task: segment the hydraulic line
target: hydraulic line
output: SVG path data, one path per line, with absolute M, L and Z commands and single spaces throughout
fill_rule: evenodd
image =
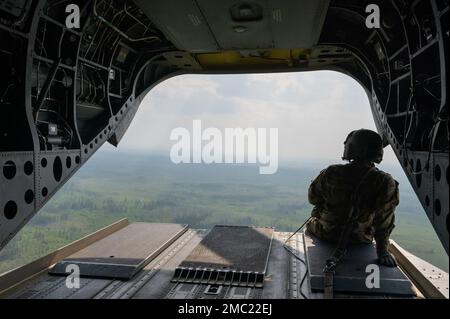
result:
M 94 16 L 96 16 L 99 20 L 112 29 L 118 33 L 123 37 L 129 41 L 132 42 L 139 42 L 143 41 L 154 40 L 161 41 L 159 37 L 155 36 L 151 36 L 138 38 L 134 38 L 130 37 L 125 33 L 111 23 L 105 18 L 103 16 L 99 15 L 96 8 L 97 4 L 97 0 L 94 0 L 93 9 Z

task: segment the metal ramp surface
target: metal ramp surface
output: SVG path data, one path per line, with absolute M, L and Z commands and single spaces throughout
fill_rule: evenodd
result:
M 83 249 L 91 247 L 101 240 L 113 236 L 121 229 L 125 229 L 129 224 L 126 220 L 122 220 L 32 262 L 0 276 L 0 298 L 43 299 L 151 299 L 159 298 L 174 299 L 273 299 L 277 298 L 302 299 L 323 299 L 323 293 L 318 290 L 312 290 L 307 276 L 308 270 L 306 263 L 304 238 L 302 233 L 296 233 L 286 245 L 296 254 L 291 254 L 285 248 L 285 241 L 293 234 L 286 232 L 273 232 L 269 229 L 261 229 L 261 234 L 253 228 L 222 227 L 214 231 L 189 229 L 177 238 L 155 257 L 151 257 L 147 265 L 129 280 L 118 280 L 114 278 L 88 277 L 84 276 L 80 278 L 80 287 L 75 289 L 67 286 L 66 277 L 49 275 L 48 271 L 56 262 L 72 257 Z M 163 242 L 157 231 L 176 233 L 176 229 L 159 224 L 148 227 L 132 227 L 122 234 L 123 242 L 118 245 L 128 253 L 117 253 L 117 257 L 141 260 L 145 254 L 133 256 L 134 252 L 128 251 L 130 247 L 140 254 L 152 245 L 157 246 L 156 238 Z M 423 298 L 422 291 L 426 292 L 427 298 L 436 298 L 427 293 L 431 290 L 425 284 L 430 285 L 431 281 L 422 284 L 417 275 L 413 274 L 416 296 L 400 295 L 393 290 L 381 294 L 353 292 L 336 291 L 335 298 L 343 299 L 366 298 L 374 299 L 403 297 L 408 298 Z M 442 279 L 444 285 L 434 290 L 448 290 L 448 274 L 423 261 L 419 263 L 394 251 L 395 255 L 406 274 L 411 275 L 411 266 L 405 265 L 405 257 L 419 267 L 418 271 L 428 270 L 424 276 L 445 275 Z M 206 254 L 199 254 L 199 245 L 210 232 L 210 238 L 201 244 L 214 252 L 214 258 L 199 258 Z M 261 247 L 267 253 L 268 261 L 264 263 L 265 255 L 260 249 L 261 255 L 244 262 L 245 257 Z M 178 282 L 172 282 L 176 269 L 181 270 L 180 265 L 189 266 Z M 147 238 L 148 242 L 140 242 L 138 246 L 129 238 L 135 235 Z M 240 251 L 241 257 L 231 256 L 224 250 L 233 248 Z M 215 268 L 199 268 L 193 263 L 200 261 Z M 151 237 L 143 236 L 143 234 L 153 232 Z M 124 259 L 124 264 L 135 265 Z M 130 272 L 140 268 L 129 267 Z M 182 231 L 184 226 L 178 225 L 178 230 Z M 104 258 L 109 257 L 105 254 L 97 256 Z M 116 259 L 116 265 L 121 261 Z M 421 288 L 416 287 L 418 282 Z
M 156 223 L 133 223 L 107 237 L 102 239 L 70 256 L 60 261 L 50 270 L 49 274 L 56 275 L 68 275 L 71 271 L 68 265 L 78 265 L 81 277 L 113 278 L 127 280 L 131 278 L 157 256 L 187 230 L 187 225 Z
M 334 278 L 334 291 L 353 294 L 383 294 L 387 295 L 409 297 L 416 296 L 412 283 L 398 267 L 394 267 L 378 266 L 380 276 L 379 287 L 371 288 L 367 287 L 366 280 L 369 274 L 374 272 L 370 269 L 365 269 L 369 265 L 377 265 L 377 258 L 375 244 L 368 245 L 362 244 L 360 245 L 348 245 L 347 252 L 340 264 L 336 267 Z M 307 263 L 309 272 L 308 273 L 310 285 L 312 291 L 323 291 L 324 281 L 324 276 L 323 271 L 325 262 L 332 254 L 337 244 L 321 240 L 311 234 L 303 233 Z
M 219 284 L 235 286 L 258 287 L 262 287 L 267 267 L 274 232 L 273 228 L 264 228 L 240 226 L 215 226 L 208 234 L 176 269 L 171 282 L 181 282 L 211 284 Z

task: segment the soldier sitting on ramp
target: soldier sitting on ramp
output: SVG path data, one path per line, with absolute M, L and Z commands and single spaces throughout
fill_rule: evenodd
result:
M 343 165 L 333 165 L 323 170 L 310 186 L 309 191 L 309 201 L 314 207 L 310 221 L 306 225 L 309 232 L 323 240 L 338 242 L 345 246 L 349 243 L 364 243 L 371 244 L 375 238 L 379 264 L 395 268 L 396 264 L 395 258 L 388 251 L 389 237 L 394 227 L 394 211 L 399 202 L 398 182 L 394 180 L 392 176 L 376 168 L 374 163 L 380 163 L 383 156 L 383 145 L 380 135 L 370 130 L 360 129 L 350 133 L 344 143 L 345 149 L 342 159 L 350 162 Z M 348 234 L 345 239 L 341 240 L 344 233 Z

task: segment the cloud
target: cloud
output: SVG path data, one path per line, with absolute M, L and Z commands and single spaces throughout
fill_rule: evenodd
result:
M 169 79 L 155 87 L 144 99 L 134 120 L 121 143 L 121 147 L 128 148 L 157 151 L 169 153 L 174 142 L 169 139 L 171 130 L 177 127 L 185 127 L 192 131 L 192 121 L 196 119 L 202 120 L 203 127 L 216 127 L 220 129 L 240 127 L 277 127 L 279 131 L 279 151 L 280 163 L 305 159 L 340 159 L 346 135 L 352 130 L 362 128 L 375 129 L 367 96 L 363 88 L 353 79 L 343 74 L 330 71 L 319 71 L 315 72 L 238 75 L 185 75 Z M 387 151 L 386 162 L 396 162 L 391 151 Z

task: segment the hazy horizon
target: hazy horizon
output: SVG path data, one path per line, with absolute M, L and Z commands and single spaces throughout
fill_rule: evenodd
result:
M 295 161 L 299 159 L 335 159 L 339 161 L 342 155 L 344 140 L 350 131 L 362 128 L 376 130 L 367 94 L 360 84 L 349 76 L 333 71 L 316 71 L 312 72 L 277 73 L 273 74 L 203 75 L 180 75 L 162 82 L 152 89 L 143 100 L 132 123 L 121 141 L 120 148 L 150 150 L 169 153 L 174 142 L 170 140 L 170 134 L 173 129 L 181 127 L 191 131 L 194 120 L 200 120 L 203 128 L 211 127 L 219 129 L 222 133 L 226 128 L 277 128 L 279 132 L 279 161 Z M 396 164 L 397 160 L 389 146 L 385 151 L 384 163 Z

